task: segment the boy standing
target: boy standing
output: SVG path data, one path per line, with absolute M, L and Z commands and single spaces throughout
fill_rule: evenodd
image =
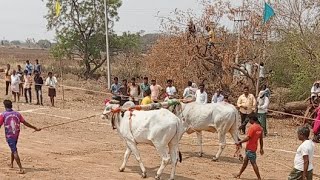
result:
M 20 113 L 16 112 L 17 111 L 12 110 L 12 102 L 9 100 L 4 100 L 3 104 L 4 104 L 6 111 L 1 114 L 0 117 L 0 128 L 3 124 L 5 128 L 5 134 L 6 140 L 11 150 L 11 162 L 10 167 L 13 168 L 13 164 L 14 160 L 16 161 L 18 165 L 20 170 L 19 173 L 24 175 L 24 171 L 21 164 L 17 149 L 17 144 L 19 136 L 20 130 L 20 123 L 22 123 L 26 126 L 35 130 L 35 131 L 39 131 L 42 129 L 39 129 L 33 126 L 24 120 Z
M 303 142 L 302 143 L 298 148 L 295 156 L 294 163 L 294 167 L 290 174 L 289 175 L 288 180 L 295 180 L 299 179 L 304 180 L 312 180 L 313 172 L 313 166 L 312 161 L 313 163 L 314 149 L 314 144 L 311 139 L 310 141 L 309 139 L 310 131 L 308 127 L 301 127 L 299 128 L 298 129 L 298 139 Z
M 50 101 L 53 108 L 54 107 L 54 103 L 55 103 L 54 99 L 56 96 L 56 90 L 57 80 L 55 76 L 54 77 L 52 72 L 49 72 L 48 74 L 48 78 L 46 80 L 45 85 L 49 87 L 48 92 L 48 96 L 50 97 Z
M 250 116 L 249 119 L 250 124 L 253 124 L 249 127 L 248 132 L 248 134 L 246 138 L 242 140 L 237 143 L 237 147 L 238 146 L 242 144 L 240 143 L 247 142 L 245 154 L 245 157 L 243 165 L 238 175 L 234 176 L 237 178 L 240 178 L 241 174 L 243 173 L 246 168 L 248 164 L 249 159 L 253 167 L 255 173 L 258 179 L 258 180 L 262 180 L 261 179 L 258 167 L 256 163 L 256 153 L 258 145 L 258 139 L 260 143 L 260 154 L 262 155 L 264 154 L 263 145 L 263 130 L 261 126 L 260 126 L 258 122 L 258 118 L 255 116 Z

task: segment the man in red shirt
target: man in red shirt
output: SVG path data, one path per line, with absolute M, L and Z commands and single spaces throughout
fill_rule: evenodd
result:
M 236 178 L 240 178 L 241 174 L 243 173 L 246 168 L 248 164 L 249 159 L 251 163 L 258 179 L 258 180 L 262 180 L 261 179 L 258 167 L 256 163 L 256 153 L 258 145 L 258 139 L 260 143 L 260 154 L 262 155 L 264 154 L 263 145 L 263 130 L 259 123 L 258 118 L 255 116 L 251 116 L 249 117 L 250 121 L 249 120 L 250 124 L 252 124 L 249 128 L 248 133 L 246 138 L 242 140 L 237 143 L 238 146 L 242 144 L 240 143 L 247 142 L 246 149 L 246 154 L 243 165 L 238 175 L 236 175 Z

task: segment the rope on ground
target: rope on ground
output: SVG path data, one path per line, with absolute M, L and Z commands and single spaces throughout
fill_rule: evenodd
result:
M 268 111 L 275 113 L 282 114 L 282 115 L 286 115 L 298 118 L 307 119 L 308 120 L 315 121 L 315 119 L 310 118 L 306 117 L 293 114 L 289 113 L 287 113 L 279 111 L 272 110 L 268 109 Z
M 82 118 L 77 119 L 62 123 L 55 124 L 48 126 L 47 126 L 40 128 L 40 129 L 44 130 L 42 129 L 46 129 L 54 127 L 61 126 L 67 124 L 68 124 L 79 121 L 87 119 L 101 115 L 102 114 L 96 114 L 94 115 L 93 115 Z

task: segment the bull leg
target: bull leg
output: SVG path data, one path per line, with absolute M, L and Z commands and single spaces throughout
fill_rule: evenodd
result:
M 160 180 L 161 175 L 164 169 L 167 165 L 169 163 L 170 159 L 167 149 L 165 145 L 159 145 L 161 146 L 156 146 L 156 148 L 158 152 L 161 156 L 162 158 L 161 165 L 157 172 L 155 179 Z
M 203 153 L 202 138 L 202 131 L 198 132 L 196 132 L 197 136 L 197 141 L 199 148 L 199 157 L 202 157 Z
M 236 126 L 237 125 L 233 125 L 235 126 L 230 129 L 230 133 L 232 137 L 233 138 L 235 143 L 238 143 L 240 139 L 238 133 Z M 238 145 L 236 148 L 236 152 L 234 153 L 234 157 L 238 157 L 240 161 L 243 161 L 243 156 L 242 156 L 240 151 L 241 149 L 241 144 L 238 148 Z
M 178 157 L 178 141 L 176 142 L 170 142 L 169 145 L 169 150 L 171 158 L 172 169 L 170 177 L 170 180 L 173 180 L 175 176 L 176 168 Z
M 128 146 L 124 155 L 124 159 L 123 163 L 120 168 L 119 171 L 122 172 L 124 171 L 128 160 L 132 151 L 131 151 L 129 147 Z
M 223 133 L 219 131 L 218 130 L 219 144 L 219 149 L 217 153 L 213 158 L 213 161 L 217 161 L 222 153 L 222 152 L 224 149 L 226 145 L 226 140 L 225 133 Z
M 142 178 L 146 178 L 146 170 L 143 164 L 141 159 L 140 154 L 135 143 L 133 142 L 127 142 L 128 147 L 130 148 L 132 152 L 135 156 L 137 161 L 138 161 L 140 168 L 142 172 Z

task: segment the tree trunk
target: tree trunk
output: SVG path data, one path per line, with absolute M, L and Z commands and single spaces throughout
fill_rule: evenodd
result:
M 299 101 L 289 102 L 282 106 L 280 106 L 276 104 L 270 104 L 269 109 L 279 111 L 283 111 L 288 113 L 292 113 L 294 111 L 304 111 L 308 108 L 309 104 L 309 102 L 308 102 L 304 100 L 305 101 Z
M 86 79 L 90 78 L 91 74 L 90 76 L 91 72 L 91 67 L 88 59 L 84 59 L 85 69 L 84 76 Z

